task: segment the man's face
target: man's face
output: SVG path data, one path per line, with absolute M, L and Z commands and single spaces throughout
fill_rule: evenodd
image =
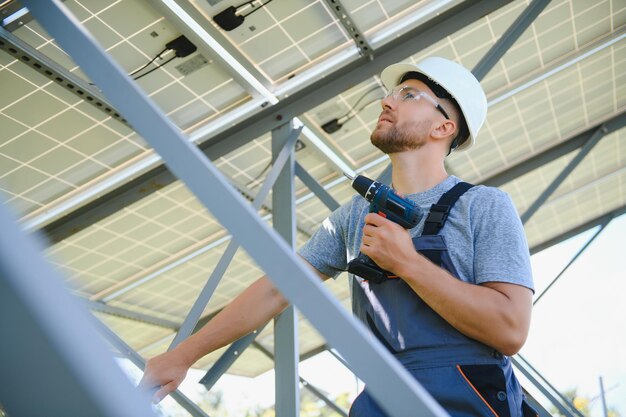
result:
M 430 89 L 421 81 L 410 79 L 395 88 L 396 94 L 386 97 L 381 101 L 382 111 L 377 123 L 370 137 L 372 144 L 386 154 L 396 153 L 420 148 L 425 142 L 434 126 L 444 118 L 433 103 L 438 101 Z M 429 97 L 422 96 L 421 100 L 418 96 L 422 93 Z

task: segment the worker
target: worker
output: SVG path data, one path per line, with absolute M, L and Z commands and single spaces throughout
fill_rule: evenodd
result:
M 487 112 L 487 101 L 479 82 L 467 69 L 452 61 L 438 57 L 429 57 L 417 63 L 396 63 L 383 70 L 380 79 L 389 92 L 381 101 L 382 111 L 370 138 L 372 144 L 389 156 L 392 166 L 392 188 L 418 205 L 425 214 L 417 226 L 408 230 L 376 213 L 369 213 L 369 204 L 358 194 L 330 215 L 307 243 L 299 250 L 299 254 L 323 280 L 338 276 L 361 251 L 394 277 L 379 283 L 370 282 L 358 276 L 350 275 L 353 312 L 372 333 L 453 417 L 480 416 L 525 416 L 536 415 L 524 400 L 521 388 L 513 372 L 509 356 L 518 352 L 526 340 L 530 326 L 533 286 L 528 247 L 520 219 L 512 202 L 506 193 L 492 187 L 471 185 L 447 173 L 444 162 L 449 153 L 468 149 L 474 144 Z M 255 330 L 286 308 L 288 302 L 267 278 L 263 277 L 250 286 L 201 329 L 172 350 L 149 360 L 140 387 L 159 387 L 154 400 L 159 401 L 181 383 L 190 367 L 203 356 Z M 356 398 L 350 410 L 350 417 L 386 417 L 366 388 Z

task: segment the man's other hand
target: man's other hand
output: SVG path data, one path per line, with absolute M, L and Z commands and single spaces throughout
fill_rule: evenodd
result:
M 177 389 L 184 379 L 189 368 L 186 362 L 174 350 L 162 354 L 148 360 L 145 369 L 143 377 L 139 383 L 138 388 L 151 392 L 156 391 L 153 396 L 152 400 L 154 404 L 158 403 L 166 396 Z

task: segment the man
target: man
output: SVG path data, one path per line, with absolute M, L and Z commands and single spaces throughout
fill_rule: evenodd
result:
M 449 60 L 432 57 L 415 64 L 395 64 L 382 71 L 381 80 L 390 91 L 382 101 L 382 112 L 371 136 L 372 143 L 389 156 L 392 164 L 392 187 L 417 204 L 425 214 L 419 225 L 408 231 L 377 214 L 368 213 L 368 203 L 358 195 L 333 213 L 298 253 L 324 280 L 336 276 L 361 252 L 396 277 L 374 284 L 355 276 L 350 277 L 355 314 L 452 416 L 515 416 L 530 415 L 508 358 L 520 349 L 528 335 L 533 287 L 528 250 L 520 220 L 511 201 L 505 193 L 493 188 L 481 186 L 473 187 L 446 173 L 444 160 L 451 150 L 467 149 L 472 145 L 486 117 L 487 102 L 480 84 L 468 70 Z M 150 360 L 140 386 L 161 386 L 155 395 L 157 402 L 179 385 L 189 367 L 204 355 L 237 339 L 265 323 L 284 309 L 288 303 L 265 276 L 254 283 L 203 328 L 173 350 Z M 353 403 L 350 413 L 353 417 L 386 416 L 365 389 Z

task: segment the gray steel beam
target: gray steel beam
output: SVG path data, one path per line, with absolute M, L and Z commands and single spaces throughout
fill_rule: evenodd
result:
M 569 268 L 580 256 L 589 246 L 600 234 L 606 227 L 610 222 L 613 218 L 607 218 L 600 227 L 594 234 L 572 258 L 568 263 L 546 287 L 533 301 L 533 306 L 537 304 L 540 299 L 547 293 L 558 280 Z
M 604 126 L 607 134 L 618 131 L 626 126 L 626 109 L 608 119 L 596 124 L 588 129 L 562 141 L 559 143 L 503 171 L 484 179 L 480 183 L 486 185 L 498 187 L 511 181 L 527 173 L 537 169 L 559 158 L 577 150 L 583 147 L 598 129 Z
M 300 401 L 298 379 L 298 315 L 294 306 L 290 305 L 274 319 L 275 359 L 275 411 L 277 417 L 285 417 L 300 415 Z M 289 150 L 289 158 L 283 167 L 274 185 L 272 194 L 273 218 L 273 227 L 283 238 L 294 253 L 296 239 L 295 230 L 296 218 L 295 201 L 295 149 L 289 139 L 294 133 L 293 120 L 277 128 L 272 131 L 271 147 L 273 157 L 277 157 L 281 150 Z M 277 258 L 275 262 L 280 262 Z
M 244 336 L 231 344 L 206 373 L 199 382 L 201 384 L 205 386 L 207 390 L 210 390 L 219 379 L 232 365 L 241 355 L 254 341 L 257 336 L 265 327 L 265 325 L 260 328 Z
M 88 82 L 73 74 L 64 67 L 55 62 L 11 33 L 0 27 L 0 49 L 4 51 L 40 74 L 59 85 L 67 91 L 109 116 L 128 126 L 128 122 L 119 113 L 104 97 L 97 89 L 91 86 Z
M 296 162 L 295 167 L 295 174 L 315 195 L 318 198 L 332 211 L 336 210 L 340 205 L 324 187 L 315 180 L 300 164 Z
M 252 343 L 255 342 L 256 337 L 262 332 L 266 325 L 263 325 L 258 329 L 239 339 L 230 345 L 227 349 L 206 373 L 199 382 L 209 390 Z M 328 347 L 324 344 L 299 356 L 299 363 L 324 351 L 328 350 Z M 199 323 L 194 332 L 200 329 L 209 319 L 202 319 Z
M 379 342 L 371 338 L 363 324 L 354 319 L 322 284 L 317 276 L 296 256 L 288 245 L 257 216 L 250 206 L 232 188 L 213 165 L 182 134 L 158 109 L 68 12 L 59 0 L 43 2 L 27 0 L 27 6 L 40 23 L 104 91 L 113 104 L 117 106 L 136 129 L 165 160 L 169 167 L 231 232 L 239 240 L 250 255 L 272 280 L 287 299 L 299 308 L 330 344 L 339 350 L 353 365 L 353 369 L 368 385 L 371 394 L 384 411 L 394 417 L 419 414 L 429 417 L 445 416 L 446 412 Z
M 200 147 L 210 160 L 214 160 L 244 145 L 258 136 L 261 132 L 267 132 L 298 115 L 318 105 L 379 72 L 386 66 L 406 58 L 485 16 L 510 2 L 510 0 L 474 0 L 464 2 L 442 13 L 435 18 L 417 27 L 376 50 L 374 59 L 361 58 L 338 69 L 274 105 L 267 108 L 228 129 L 207 138 Z M 80 208 L 46 225 L 43 230 L 51 242 L 58 242 L 170 184 L 177 180 L 163 164 L 137 177 L 120 187 L 103 195 Z
M 518 17 L 499 39 L 496 43 L 472 70 L 478 80 L 482 80 L 509 49 L 519 38 L 545 8 L 549 4 L 550 0 L 534 0 Z
M 342 5 L 340 0 L 324 0 L 329 8 L 335 15 L 340 23 L 347 33 L 352 39 L 359 52 L 363 56 L 371 57 L 374 52 L 365 35 L 354 22 L 354 19 L 346 8 Z
M 605 137 L 608 130 L 606 125 L 600 126 L 586 142 L 577 154 L 557 176 L 520 217 L 524 225 L 539 209 L 557 189 L 567 177 L 582 161 L 591 151 L 603 137 Z
M 180 324 L 178 323 L 141 313 L 118 307 L 112 306 L 101 302 L 86 300 L 88 299 L 79 299 L 88 308 L 92 311 L 102 313 L 113 316 L 121 317 L 127 319 L 145 323 L 156 326 L 175 330 L 180 328 Z
M 16 219 L 10 215 L 4 199 L 0 198 L 0 298 L 0 328 L 6 336 L 0 344 L 0 402 L 9 416 L 54 416 L 141 417 L 154 416 L 149 407 L 149 397 L 135 391 L 113 359 L 105 345 L 94 329 L 87 310 L 65 290 L 62 279 L 42 257 L 44 247 L 41 241 L 20 231 Z

